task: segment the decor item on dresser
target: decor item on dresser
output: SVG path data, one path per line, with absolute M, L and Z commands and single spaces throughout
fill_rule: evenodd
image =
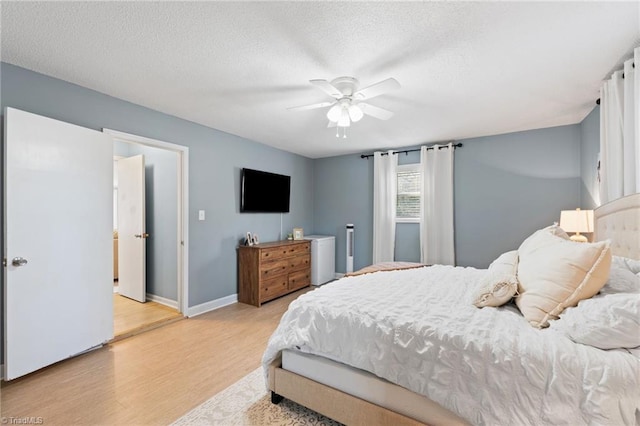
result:
M 254 245 L 253 244 L 253 238 L 251 232 L 247 232 L 246 234 L 245 245 L 250 246 Z
M 254 233 L 253 236 L 253 240 L 252 240 L 254 245 L 260 244 L 259 243 L 259 238 L 258 234 Z
M 268 344 L 262 361 L 273 403 L 285 397 L 345 424 L 606 424 L 635 424 L 640 405 L 640 381 L 637 342 L 638 293 L 627 293 L 635 287 L 633 275 L 640 257 L 640 193 L 595 209 L 595 243 L 573 243 L 557 225 L 536 232 L 521 245 L 517 255 L 511 251 L 495 261 L 494 270 L 502 263 L 510 276 L 517 267 L 516 277 L 529 297 L 519 298 L 533 307 L 537 291 L 549 289 L 555 293 L 571 274 L 569 270 L 580 271 L 574 293 L 560 295 L 554 306 L 540 306 L 548 311 L 532 319 L 521 303 L 478 309 L 469 302 L 491 271 L 444 265 L 372 273 L 342 278 L 303 295 L 290 304 Z M 612 282 L 614 275 L 607 277 L 612 254 L 617 257 L 614 264 L 628 272 L 621 283 Z M 605 282 L 614 295 L 593 296 Z M 531 321 L 542 327 L 547 319 L 552 325 L 543 329 L 530 326 Z M 533 278 L 550 284 L 546 285 L 531 284 Z M 607 327 L 616 327 L 616 333 L 607 333 Z M 587 325 L 584 316 L 591 316 L 592 323 Z M 559 309 L 578 303 L 576 308 Z
M 587 242 L 588 238 L 580 233 L 593 233 L 593 210 L 582 210 L 578 208 L 575 210 L 565 210 L 561 211 L 560 226 L 566 233 L 575 233 L 570 239 L 577 242 Z
M 250 246 L 238 246 L 238 252 L 239 270 L 238 275 L 239 279 L 238 302 L 259 306 L 265 302 L 308 286 L 311 282 L 310 255 L 310 242 L 305 240 L 297 241 L 282 241 L 258 244 Z
M 304 238 L 303 228 L 293 228 L 293 239 L 296 240 L 303 240 Z

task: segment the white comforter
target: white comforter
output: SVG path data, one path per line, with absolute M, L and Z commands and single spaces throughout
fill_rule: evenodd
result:
M 470 304 L 470 293 L 487 271 L 461 267 L 435 266 L 426 268 L 377 273 L 345 278 L 303 295 L 291 304 L 271 338 L 263 358 L 265 369 L 284 348 L 294 348 L 330 358 L 364 370 L 428 397 L 474 424 L 507 425 L 558 425 L 599 424 L 616 425 L 637 423 L 636 410 L 640 410 L 640 360 L 624 350 L 606 351 L 575 343 L 552 329 L 539 330 L 531 327 L 514 306 L 478 309 Z

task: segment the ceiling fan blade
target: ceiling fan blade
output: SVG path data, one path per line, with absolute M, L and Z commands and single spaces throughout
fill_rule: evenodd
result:
M 325 102 L 309 105 L 300 106 L 287 108 L 287 110 L 296 111 L 308 110 L 313 109 L 321 108 L 330 106 L 336 103 L 332 102 L 328 101 L 330 102 Z
M 390 91 L 399 89 L 401 87 L 398 81 L 393 78 L 388 78 L 388 79 L 381 81 L 370 86 L 364 88 L 358 91 L 354 95 L 354 99 L 370 99 L 377 96 L 381 95 Z
M 328 81 L 320 79 L 313 79 L 315 80 L 310 80 L 310 82 L 334 98 L 339 99 L 343 97 L 343 93 L 330 83 Z
M 383 120 L 387 120 L 392 117 L 394 113 L 388 110 L 378 107 L 365 103 L 358 103 L 357 105 L 359 106 L 364 114 L 369 115 L 375 118 Z

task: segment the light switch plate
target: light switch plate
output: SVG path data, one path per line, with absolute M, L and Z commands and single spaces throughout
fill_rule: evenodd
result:
M 198 218 L 200 221 L 204 221 L 205 219 L 205 211 L 203 210 L 199 210 L 199 213 Z

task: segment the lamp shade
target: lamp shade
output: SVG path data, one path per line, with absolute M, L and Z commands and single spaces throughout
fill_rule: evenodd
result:
M 350 116 L 351 121 L 356 122 L 363 118 L 363 111 L 356 105 L 350 105 L 348 108 L 349 118 Z
M 349 127 L 350 125 L 350 120 L 348 111 L 346 108 L 342 108 L 342 113 L 340 117 L 337 122 L 337 126 L 340 127 Z
M 565 210 L 561 211 L 560 226 L 564 231 L 577 233 L 584 232 L 586 233 L 593 232 L 593 210 L 585 210 L 577 209 L 575 210 Z
M 332 106 L 327 113 L 327 118 L 332 122 L 337 122 L 340 118 L 342 114 L 342 106 L 339 104 L 334 104 L 336 105 Z

